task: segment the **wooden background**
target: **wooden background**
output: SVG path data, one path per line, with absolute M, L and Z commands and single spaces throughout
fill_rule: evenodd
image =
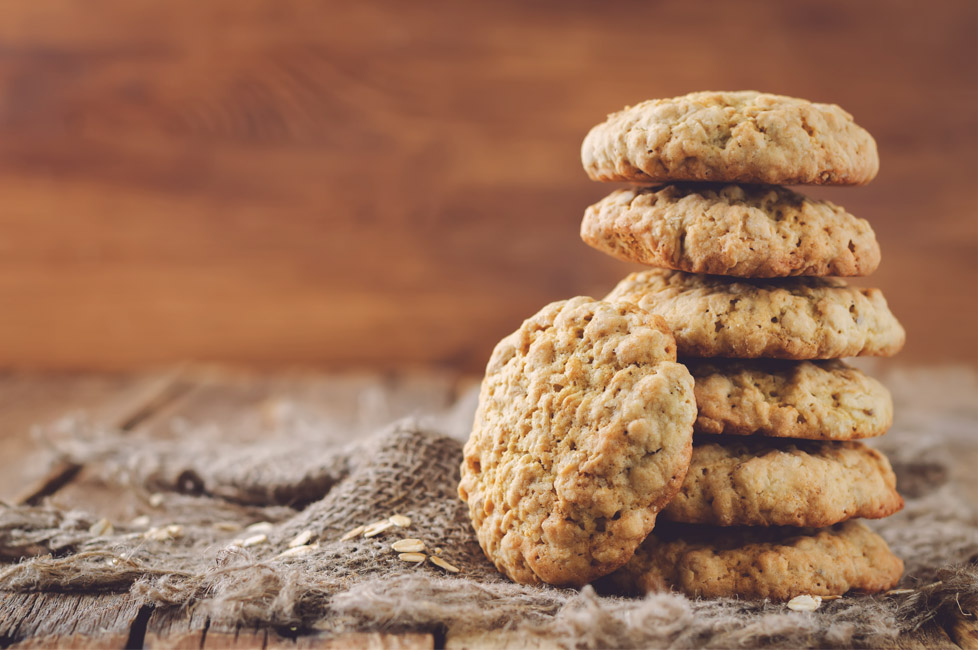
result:
M 329 2 L 233 0 L 10 0 L 0 9 L 0 368 L 118 369 L 191 358 L 262 365 L 311 364 L 340 368 L 436 365 L 477 372 L 497 340 L 548 301 L 581 294 L 602 295 L 630 268 L 583 246 L 576 235 L 583 208 L 611 189 L 588 181 L 579 164 L 579 143 L 590 126 L 627 103 L 702 89 L 754 88 L 839 103 L 877 137 L 882 161 L 880 176 L 868 187 L 812 190 L 871 220 L 883 248 L 883 265 L 865 284 L 880 286 L 910 333 L 903 360 L 975 362 L 978 355 L 978 110 L 975 1 L 625 3 L 557 2 Z

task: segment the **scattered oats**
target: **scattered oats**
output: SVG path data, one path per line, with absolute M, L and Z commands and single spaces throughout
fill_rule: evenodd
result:
M 398 527 L 405 527 L 410 526 L 411 522 L 410 518 L 406 516 L 398 514 L 390 516 L 389 520 L 392 524 Z
M 276 557 L 277 559 L 281 559 L 300 556 L 307 554 L 319 548 L 319 544 L 314 544 L 312 545 L 302 545 L 290 548 L 280 553 Z
M 309 530 L 304 530 L 288 543 L 288 548 L 302 547 L 308 544 L 313 539 L 314 535 L 313 531 Z
M 794 611 L 814 611 L 819 608 L 823 598 L 819 596 L 804 595 L 800 595 L 793 598 L 787 603 L 787 607 Z
M 131 521 L 131 525 L 135 527 L 146 527 L 150 525 L 150 519 L 148 515 L 142 515 L 135 518 Z
M 98 537 L 106 535 L 111 535 L 114 531 L 113 526 L 109 520 L 105 518 L 102 518 L 90 526 L 89 531 L 88 532 L 92 535 Z
M 458 573 L 460 570 L 456 567 L 445 560 L 439 557 L 435 556 L 428 557 L 432 563 L 441 568 L 452 573 Z
M 822 596 L 822 600 L 825 601 L 830 601 L 842 598 L 842 595 L 828 595 L 826 596 Z
M 340 539 L 340 541 L 345 541 L 359 536 L 365 531 L 365 526 L 361 525 L 349 531 L 343 535 Z
M 442 553 L 443 549 L 440 547 L 436 547 L 434 550 L 434 554 L 436 555 L 440 555 Z
M 915 589 L 894 589 L 886 592 L 882 595 L 888 596 L 901 595 L 909 594 L 910 593 L 914 593 Z
M 262 521 L 250 525 L 245 528 L 246 532 L 257 534 L 258 533 L 267 533 L 273 531 L 273 524 L 266 521 Z
M 165 526 L 149 528 L 143 535 L 144 537 L 155 541 L 167 541 L 179 538 L 183 536 L 183 528 L 179 525 L 174 524 Z
M 156 492 L 150 495 L 148 501 L 150 506 L 154 507 L 158 507 L 162 505 L 164 501 L 164 494 Z
M 388 520 L 381 520 L 368 525 L 364 528 L 363 536 L 368 538 L 378 535 L 395 525 Z
M 399 554 L 399 559 L 409 562 L 418 563 L 423 562 L 426 558 L 425 554 L 421 553 L 413 552 L 407 552 Z
M 264 543 L 268 541 L 267 535 L 263 534 L 259 534 L 248 537 L 242 540 L 240 545 L 243 547 L 249 547 L 258 545 Z
M 399 540 L 393 543 L 391 546 L 393 550 L 398 552 L 415 553 L 425 550 L 425 545 L 423 541 L 418 539 L 409 538 Z
M 213 527 L 218 530 L 226 532 L 236 532 L 241 530 L 242 526 L 235 522 L 226 521 L 224 522 L 217 522 L 213 523 Z

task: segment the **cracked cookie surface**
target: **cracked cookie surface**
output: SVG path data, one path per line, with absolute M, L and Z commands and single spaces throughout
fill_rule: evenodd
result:
M 860 522 L 848 522 L 824 529 L 770 528 L 720 528 L 662 522 L 651 534 L 628 563 L 608 578 L 618 589 L 634 594 L 663 591 L 673 589 L 692 597 L 734 597 L 785 601 L 803 594 L 824 596 L 839 595 L 852 591 L 875 593 L 890 589 L 898 583 L 903 571 L 903 562 L 892 553 L 883 539 Z
M 698 411 L 694 432 L 705 434 L 747 435 L 824 440 L 848 440 L 872 437 L 884 434 L 892 423 L 893 407 L 890 393 L 880 382 L 839 360 L 817 361 L 802 361 L 699 359 L 682 359 L 694 378 L 694 389 Z
M 612 304 L 581 297 L 548 305 L 497 345 L 487 366 L 471 436 L 465 446 L 458 496 L 466 503 L 482 549 L 499 570 L 517 582 L 528 584 L 583 585 L 624 565 L 654 525 L 656 515 L 677 492 L 688 467 L 695 414 L 692 379 L 685 367 L 676 362 L 675 342 L 662 320 L 629 303 Z
M 871 135 L 855 123 L 851 115 L 838 106 L 753 91 L 718 92 L 706 91 L 673 98 L 648 100 L 608 116 L 607 120 L 591 129 L 583 141 L 581 153 L 583 166 L 591 179 L 599 181 L 649 182 L 704 181 L 785 185 L 800 184 L 863 185 L 874 178 L 880 165 L 876 145 Z
M 683 184 L 646 188 L 620 189 L 587 209 L 581 227 L 581 237 L 589 245 L 621 260 L 694 273 L 760 278 L 795 276 L 860 276 L 872 273 L 880 262 L 880 250 L 873 231 L 866 220 L 857 218 L 830 202 L 808 198 L 785 188 L 769 186 Z
M 689 274 L 665 269 L 652 269 L 629 275 L 615 287 L 605 300 L 627 300 L 663 317 L 675 336 L 680 357 L 772 358 L 779 359 L 827 359 L 861 355 L 890 356 L 901 349 L 905 340 L 904 329 L 890 311 L 881 290 L 852 287 L 835 278 L 789 278 L 765 280 L 751 280 Z
M 679 492 L 662 513 L 662 518 L 673 521 L 724 526 L 786 526 L 817 527 L 828 526 L 853 518 L 881 518 L 899 511 L 904 502 L 896 490 L 896 479 L 888 460 L 879 452 L 859 442 L 827 442 L 800 440 L 741 438 L 698 436 L 694 444 L 689 470 Z

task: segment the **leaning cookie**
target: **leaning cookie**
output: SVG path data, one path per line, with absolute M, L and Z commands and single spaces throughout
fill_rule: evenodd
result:
M 512 580 L 527 584 L 583 585 L 624 565 L 654 525 L 656 515 L 677 492 L 688 467 L 695 414 L 692 379 L 685 367 L 676 362 L 675 342 L 662 320 L 629 303 L 612 304 L 581 297 L 548 305 L 497 345 L 488 364 L 471 436 L 464 449 L 459 496 L 466 501 L 477 537 L 487 557 Z
M 823 440 L 849 440 L 879 436 L 886 432 L 892 423 L 893 406 L 889 391 L 878 381 L 839 360 L 805 361 L 700 359 L 690 358 L 683 361 L 694 377 L 694 388 L 698 411 L 694 432 L 706 434 L 746 435 Z
M 620 590 L 631 594 L 675 590 L 692 597 L 734 597 L 786 601 L 803 594 L 823 596 L 841 595 L 851 591 L 874 593 L 888 590 L 897 584 L 903 572 L 903 562 L 892 553 L 883 539 L 859 522 L 849 522 L 820 530 L 789 528 L 719 528 L 661 522 L 628 563 L 609 577 L 608 581 Z
M 811 199 L 781 187 L 757 186 L 684 184 L 618 190 L 587 209 L 581 227 L 581 237 L 589 245 L 621 260 L 694 273 L 760 278 L 795 276 L 859 276 L 871 274 L 880 263 L 880 250 L 873 231 L 868 222 L 827 201 Z
M 668 99 L 649 100 L 610 115 L 605 122 L 592 128 L 583 141 L 581 154 L 583 166 L 591 179 L 601 181 L 650 182 L 702 181 L 788 185 L 797 184 L 863 185 L 875 178 L 879 165 L 876 143 L 868 132 L 854 123 L 852 116 L 837 106 L 753 91 L 725 92 L 706 91 Z
M 829 278 L 789 278 L 774 280 L 750 280 L 698 275 L 663 269 L 652 269 L 629 275 L 607 296 L 605 300 L 627 300 L 663 317 L 675 336 L 680 356 L 697 357 L 804 359 L 824 359 L 863 355 L 888 356 L 900 351 L 905 341 L 905 331 L 890 311 L 880 290 L 851 287 L 840 280 Z
M 724 526 L 779 526 L 824 527 L 854 518 L 882 518 L 899 511 L 904 502 L 896 490 L 896 478 L 888 461 L 881 453 L 858 442 L 821 442 L 796 440 L 696 437 L 689 470 L 679 492 L 662 513 L 661 518 L 673 521 Z

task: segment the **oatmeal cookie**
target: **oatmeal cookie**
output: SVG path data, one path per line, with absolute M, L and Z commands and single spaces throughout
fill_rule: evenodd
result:
M 896 478 L 888 461 L 881 453 L 858 442 L 827 442 L 800 440 L 741 438 L 698 436 L 695 441 L 689 469 L 679 492 L 662 513 L 662 518 L 674 521 L 725 526 L 784 526 L 819 527 L 831 525 L 853 518 L 882 518 L 899 511 L 904 502 L 896 490 Z
M 903 571 L 903 562 L 892 553 L 883 539 L 860 522 L 848 522 L 824 529 L 768 528 L 722 528 L 662 522 L 647 539 L 628 563 L 608 578 L 618 589 L 635 594 L 673 589 L 693 597 L 734 597 L 785 601 L 803 594 L 823 596 L 841 595 L 849 591 L 873 593 L 891 589 L 898 583 Z
M 684 184 L 653 187 L 620 189 L 587 209 L 581 227 L 581 237 L 587 244 L 618 259 L 693 273 L 760 278 L 795 276 L 862 276 L 871 274 L 880 263 L 880 249 L 869 223 L 852 215 L 830 202 L 808 198 L 785 188 L 773 186 Z
M 582 162 L 589 177 L 598 181 L 652 182 L 699 181 L 788 185 L 799 184 L 865 185 L 876 176 L 879 166 L 877 147 L 871 135 L 855 123 L 851 115 L 836 105 L 752 91 L 724 92 L 706 91 L 673 98 L 648 100 L 610 115 L 606 121 L 592 128 L 582 143 Z
M 848 440 L 872 437 L 884 434 L 892 424 L 893 406 L 889 391 L 878 381 L 839 360 L 805 361 L 698 359 L 682 360 L 694 377 L 698 414 L 694 432 L 708 434 L 746 435 L 823 440 Z
M 497 345 L 487 367 L 471 436 L 464 449 L 459 495 L 466 503 L 482 549 L 498 569 L 516 582 L 527 584 L 583 585 L 624 565 L 654 525 L 656 515 L 677 492 L 688 467 L 695 414 L 692 379 L 685 367 L 676 362 L 675 341 L 662 320 L 629 303 L 614 304 L 581 297 L 548 305 Z
M 694 275 L 672 270 L 652 269 L 629 275 L 616 286 L 605 300 L 627 300 L 663 317 L 675 336 L 680 357 L 703 357 L 806 359 L 824 359 L 863 355 L 889 356 L 899 351 L 905 342 L 904 329 L 890 311 L 881 291 L 848 286 L 844 281 L 831 278 L 791 278 L 764 280 L 731 279 L 719 276 Z

